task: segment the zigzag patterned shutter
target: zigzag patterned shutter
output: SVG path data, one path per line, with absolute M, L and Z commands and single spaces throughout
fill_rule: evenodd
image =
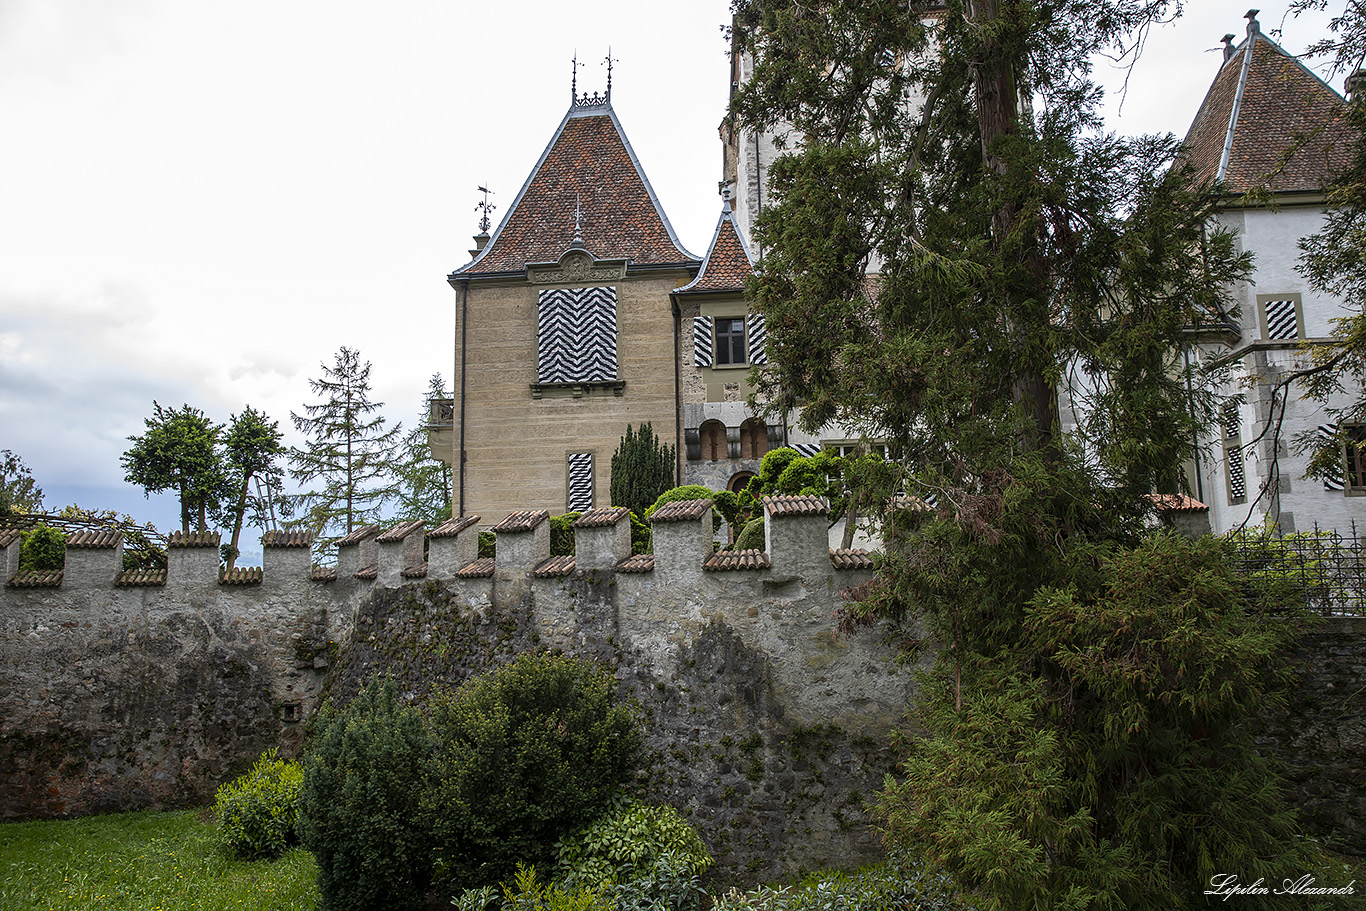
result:
M 699 367 L 708 367 L 713 366 L 713 331 L 712 318 L 705 316 L 698 316 L 693 319 L 694 327 L 693 335 L 694 345 L 694 366 Z
M 750 364 L 763 365 L 767 364 L 766 353 L 766 328 L 765 317 L 761 314 L 751 314 L 747 316 L 748 330 L 748 343 Z
M 593 455 L 590 451 L 580 453 L 570 453 L 567 458 L 568 466 L 568 511 L 585 512 L 593 508 Z
M 791 444 L 790 448 L 795 449 L 802 457 L 813 457 L 821 451 L 823 447 L 818 443 L 797 443 Z
M 1335 470 L 1323 479 L 1323 486 L 1326 491 L 1340 491 L 1344 489 L 1345 481 L 1343 474 L 1343 467 L 1339 461 L 1335 461 Z M 1321 446 L 1330 446 L 1336 449 L 1340 449 L 1337 439 L 1338 428 L 1336 424 L 1318 425 L 1317 432 Z
M 1224 439 L 1223 443 L 1228 483 L 1228 496 L 1231 504 L 1244 502 L 1246 498 L 1246 485 L 1244 456 L 1241 443 L 1241 422 L 1237 402 L 1228 402 L 1221 407 L 1221 415 Z
M 539 363 L 538 378 L 540 383 L 566 383 L 617 380 L 617 356 L 616 291 L 614 287 L 588 287 L 590 288 L 542 290 L 539 295 L 538 354 Z
M 1267 331 L 1267 338 L 1273 340 L 1295 340 L 1299 335 L 1297 322 L 1296 301 L 1292 298 L 1281 300 L 1270 300 L 1264 302 Z

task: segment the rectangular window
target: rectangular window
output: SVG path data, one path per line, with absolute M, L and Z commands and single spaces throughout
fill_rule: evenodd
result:
M 746 363 L 746 332 L 744 317 L 734 318 L 727 317 L 715 319 L 716 344 L 715 348 L 717 365 L 742 365 Z
M 1354 424 L 1345 427 L 1345 446 L 1346 488 L 1354 493 L 1366 492 L 1366 425 Z
M 594 498 L 593 452 L 580 452 L 567 454 L 567 510 L 575 512 L 585 512 L 593 508 Z
M 1303 317 L 1301 299 L 1299 293 L 1285 293 L 1283 294 L 1258 294 L 1257 299 L 1261 336 L 1264 340 L 1276 340 L 1291 341 L 1304 338 Z
M 538 381 L 544 384 L 616 381 L 618 368 L 617 359 L 616 288 L 608 286 L 571 289 L 550 289 L 540 291 L 538 306 Z

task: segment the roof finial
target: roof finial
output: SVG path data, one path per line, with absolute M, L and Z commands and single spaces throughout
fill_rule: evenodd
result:
M 723 213 L 731 212 L 731 207 L 730 203 L 731 195 L 731 191 L 728 184 L 722 188 L 723 204 Z
M 1236 36 L 1232 33 L 1228 33 L 1221 39 L 1223 44 L 1223 59 L 1225 63 L 1232 58 L 1236 52 L 1233 42 Z
M 1260 31 L 1259 21 L 1256 18 L 1260 11 L 1259 9 L 1249 9 L 1245 16 L 1249 21 L 1247 29 L 1249 36 L 1257 35 Z
M 576 49 L 572 61 L 571 96 L 571 102 L 577 102 L 577 71 L 579 67 L 583 65 L 577 61 L 577 52 Z
M 608 53 L 603 62 L 607 67 L 606 100 L 610 103 L 612 80 L 612 68 L 615 61 L 611 54 L 611 49 L 609 45 Z

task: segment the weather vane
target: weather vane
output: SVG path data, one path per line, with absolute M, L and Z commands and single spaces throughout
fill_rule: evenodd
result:
M 576 103 L 578 99 L 577 90 L 577 72 L 580 67 L 584 65 L 577 61 L 577 50 L 574 55 L 571 61 L 572 65 L 571 93 L 571 97 Z
M 603 62 L 607 68 L 606 98 L 610 103 L 610 98 L 612 82 L 612 73 L 613 63 L 617 61 L 611 56 L 611 49 L 609 45 L 608 53 Z
M 478 186 L 477 190 L 483 193 L 484 197 L 482 202 L 476 205 L 476 211 L 482 211 L 482 216 L 479 223 L 481 233 L 487 233 L 490 226 L 490 213 L 496 209 L 495 205 L 489 203 L 489 194 L 493 192 L 484 186 Z

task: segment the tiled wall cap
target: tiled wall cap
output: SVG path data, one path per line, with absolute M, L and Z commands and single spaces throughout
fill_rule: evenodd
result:
M 543 522 L 549 519 L 549 512 L 545 510 L 512 513 L 492 529 L 496 533 L 518 533 L 532 531 Z
M 583 514 L 571 524 L 576 528 L 610 527 L 630 517 L 630 509 L 626 507 L 603 507 L 589 510 Z
M 703 563 L 703 570 L 708 571 L 754 570 L 770 568 L 770 559 L 767 553 L 759 550 L 741 550 L 716 552 Z
M 1160 512 L 1209 512 L 1209 506 L 1189 496 L 1172 494 L 1150 494 L 1146 496 Z
M 634 555 L 618 563 L 615 568 L 616 573 L 644 573 L 653 571 L 655 562 L 654 555 L 649 553 Z
M 426 563 L 422 563 L 409 566 L 402 569 L 400 574 L 403 578 L 410 579 L 418 579 L 427 577 L 428 567 Z
M 264 548 L 277 548 L 281 549 L 292 548 L 310 548 L 313 542 L 313 533 L 299 530 L 291 531 L 277 531 L 268 532 L 262 536 L 262 544 Z
M 845 570 L 862 569 L 874 569 L 873 559 L 866 551 L 859 549 L 835 549 L 829 552 L 833 569 Z
M 60 587 L 63 577 L 63 571 L 59 570 L 51 571 L 30 571 L 17 572 L 6 584 L 13 588 L 53 588 Z
M 220 571 L 219 581 L 221 585 L 235 586 L 259 584 L 263 581 L 263 567 L 236 567 L 230 571 Z
M 71 534 L 67 539 L 66 544 L 67 548 L 86 549 L 111 549 L 117 546 L 122 537 L 122 532 L 117 529 L 82 529 Z
M 372 564 L 370 566 L 360 569 L 354 573 L 354 578 L 362 580 L 368 580 L 372 581 L 378 578 L 378 564 Z
M 0 548 L 5 548 L 21 537 L 22 533 L 20 529 L 12 527 L 0 528 Z
M 490 577 L 494 574 L 495 568 L 494 558 L 480 558 L 463 567 L 454 574 L 460 578 L 481 578 Z
M 216 532 L 210 532 L 204 531 L 187 533 L 176 531 L 169 534 L 167 538 L 168 547 L 175 548 L 219 548 L 222 536 Z
M 380 529 L 378 525 L 371 524 L 360 527 L 354 530 L 336 543 L 339 547 L 357 545 L 378 533 Z
M 429 538 L 438 538 L 453 537 L 475 524 L 481 519 L 479 515 L 472 516 L 454 517 L 443 522 L 427 534 Z
M 309 579 L 316 582 L 335 582 L 338 574 L 336 566 L 315 566 L 311 567 Z
M 827 501 L 823 498 L 812 496 L 775 496 L 763 498 L 762 502 L 768 514 L 773 518 L 829 515 L 829 508 Z
M 711 499 L 699 499 L 678 501 L 666 504 L 655 511 L 651 518 L 653 523 L 686 521 L 700 519 L 712 505 Z
M 409 535 L 423 527 L 425 523 L 421 520 L 415 520 L 410 522 L 398 524 L 379 535 L 376 539 L 378 543 L 400 543 Z
M 118 574 L 115 581 L 116 587 L 127 588 L 138 587 L 165 586 L 167 579 L 167 569 L 127 569 Z
M 575 568 L 575 558 L 571 556 L 558 555 L 550 558 L 538 566 L 531 574 L 536 577 L 543 578 L 564 576 L 572 573 Z

